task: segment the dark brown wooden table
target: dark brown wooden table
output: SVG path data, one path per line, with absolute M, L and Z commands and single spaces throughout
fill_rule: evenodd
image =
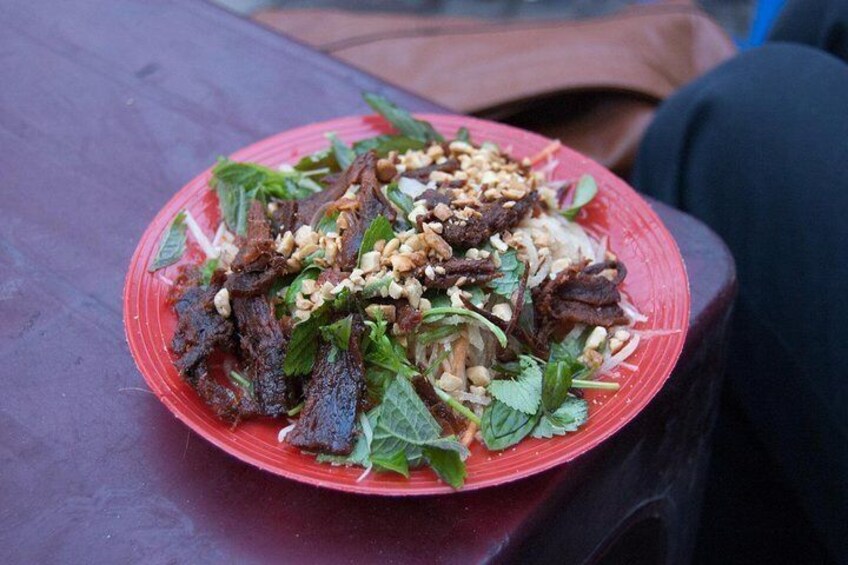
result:
M 127 350 L 122 324 L 121 291 L 128 260 L 145 226 L 174 191 L 217 157 L 275 132 L 314 121 L 366 111 L 359 92 L 379 91 L 408 107 L 425 112 L 439 108 L 206 3 L 147 0 L 69 0 L 62 2 L 7 0 L 0 5 L 0 145 L 0 363 L 3 387 L 0 397 L 0 563 L 232 562 L 321 561 L 466 562 L 492 560 L 552 560 L 575 563 L 598 558 L 682 562 L 692 549 L 720 377 L 725 326 L 735 286 L 732 260 L 720 240 L 695 220 L 657 204 L 658 211 L 678 239 L 689 268 L 693 298 L 690 338 L 678 369 L 655 401 L 619 434 L 576 462 L 507 486 L 480 492 L 416 499 L 369 498 L 316 489 L 261 472 L 224 454 L 187 430 L 147 390 Z

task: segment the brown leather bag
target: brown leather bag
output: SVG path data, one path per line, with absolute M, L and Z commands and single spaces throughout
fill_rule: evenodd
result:
M 735 54 L 734 45 L 716 23 L 686 0 L 633 6 L 609 16 L 585 20 L 530 20 L 502 22 L 476 19 L 346 12 L 327 10 L 273 10 L 257 13 L 254 18 L 348 63 L 456 111 L 504 121 L 557 138 L 622 174 L 629 170 L 641 138 L 659 102 L 683 85 Z

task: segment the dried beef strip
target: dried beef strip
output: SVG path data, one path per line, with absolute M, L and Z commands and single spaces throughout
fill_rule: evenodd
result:
M 394 220 L 395 216 L 394 208 L 389 204 L 381 192 L 381 188 L 376 176 L 376 165 L 377 157 L 373 150 L 358 157 L 351 168 L 360 160 L 363 164 L 357 177 L 352 178 L 360 184 L 357 200 L 358 204 L 356 212 L 351 214 L 347 228 L 343 232 L 341 238 L 341 246 L 336 259 L 336 266 L 343 271 L 350 271 L 355 267 L 364 234 L 369 225 L 381 214 L 390 220 Z
M 354 184 L 361 175 L 363 169 L 370 163 L 366 153 L 357 157 L 345 171 L 331 180 L 331 184 L 323 190 L 312 195 L 305 199 L 298 201 L 298 220 L 301 225 L 311 223 L 314 215 L 323 207 L 340 199 L 352 184 Z
M 444 261 L 425 265 L 415 270 L 415 277 L 421 281 L 427 288 L 447 289 L 453 286 L 460 286 L 486 283 L 502 275 L 491 259 L 469 259 L 454 257 Z M 433 277 L 427 276 L 428 271 Z
M 308 451 L 341 455 L 349 454 L 354 447 L 357 411 L 365 393 L 365 368 L 359 344 L 363 328 L 362 320 L 355 320 L 347 350 L 341 350 L 322 340 L 319 346 L 303 409 L 295 427 L 286 438 L 290 444 Z
M 175 300 L 174 307 L 177 317 L 177 327 L 170 347 L 178 357 L 174 364 L 182 375 L 190 375 L 198 365 L 216 350 L 232 350 L 234 343 L 234 329 L 232 321 L 219 315 L 214 304 L 214 297 L 222 285 L 222 277 L 216 273 L 207 289 L 197 285 L 187 287 Z
M 284 329 L 283 323 L 276 318 L 273 307 L 267 297 L 263 296 L 233 299 L 232 307 L 238 331 L 241 356 L 247 376 L 252 383 L 255 398 L 261 413 L 266 416 L 277 417 L 296 406 L 301 397 L 300 380 L 286 377 L 283 372 L 283 366 L 289 334 Z
M 625 277 L 627 272 L 623 263 L 616 261 L 606 261 L 587 266 L 581 270 L 571 269 L 562 271 L 552 280 L 547 281 L 533 293 L 537 313 L 547 327 L 570 323 L 581 323 L 604 327 L 626 324 L 629 320 L 619 305 L 620 295 L 617 286 Z M 602 274 L 607 271 L 616 271 L 611 280 Z
M 411 305 L 406 299 L 397 299 L 395 303 L 396 312 L 395 317 L 395 323 L 398 325 L 398 329 L 404 334 L 412 333 L 421 323 L 423 318 L 422 313 Z
M 522 198 L 514 201 L 500 200 L 481 204 L 478 209 L 480 215 L 475 215 L 466 220 L 462 220 L 455 215 L 444 222 L 444 229 L 441 237 L 454 247 L 465 249 L 479 246 L 487 241 L 493 235 L 512 228 L 520 222 L 523 218 L 534 206 L 538 199 L 538 193 L 530 192 Z M 508 202 L 516 202 L 510 208 L 503 207 Z
M 175 365 L 182 377 L 214 411 L 221 419 L 232 422 L 255 415 L 256 407 L 252 399 L 242 390 L 234 391 L 218 383 L 209 373 L 208 358 L 217 351 L 229 351 L 235 348 L 235 329 L 231 320 L 219 315 L 214 304 L 214 297 L 223 284 L 223 274 L 219 271 L 213 275 L 212 280 L 207 288 L 200 287 L 196 278 L 193 286 L 182 286 L 174 302 L 174 309 L 177 315 L 177 327 L 171 343 L 171 349 L 177 357 Z
M 242 244 L 238 253 L 231 266 L 232 272 L 228 277 L 225 285 L 229 292 L 231 297 L 247 297 L 260 295 L 266 293 L 277 279 L 286 273 L 287 266 L 284 258 L 276 253 L 274 242 L 271 238 L 271 225 L 260 202 L 254 201 L 251 206 L 248 217 L 247 239 Z
M 279 200 L 274 202 L 277 206 L 272 214 L 271 219 L 272 226 L 274 233 L 282 235 L 289 231 L 294 232 L 303 222 L 300 221 L 298 200 Z

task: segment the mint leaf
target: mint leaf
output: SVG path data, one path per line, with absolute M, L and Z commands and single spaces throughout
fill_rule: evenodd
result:
M 182 211 L 177 214 L 164 234 L 160 243 L 158 251 L 148 270 L 153 272 L 177 262 L 185 252 L 186 238 L 185 212 Z
M 362 255 L 373 250 L 374 246 L 378 241 L 382 240 L 388 243 L 394 236 L 394 232 L 390 221 L 382 215 L 378 215 L 365 231 L 363 235 L 362 242 L 359 252 L 358 261 L 361 260 Z
M 326 169 L 330 172 L 334 172 L 340 170 L 333 153 L 330 149 L 324 149 L 301 158 L 293 168 L 298 171 L 303 172 L 307 172 Z
M 371 460 L 376 467 L 402 473 L 423 462 L 429 464 L 442 479 L 456 489 L 462 485 L 465 475 L 464 459 L 468 456 L 468 449 L 453 437 L 440 438 L 441 429 L 407 378 L 395 378 L 386 391 L 382 402 L 371 414 L 375 423 Z
M 565 400 L 572 385 L 573 378 L 580 376 L 587 372 L 587 368 L 572 357 L 549 361 L 546 365 L 543 376 L 542 399 L 543 406 L 546 411 L 553 411 L 560 407 Z
M 416 119 L 407 111 L 399 107 L 385 98 L 379 95 L 371 93 L 364 93 L 363 97 L 366 103 L 393 125 L 400 133 L 411 138 L 425 142 L 437 141 L 438 143 L 445 140 L 428 122 Z
M 266 202 L 272 197 L 283 199 L 302 199 L 322 190 L 321 186 L 302 172 L 297 170 L 285 171 L 278 171 L 253 163 L 240 163 L 221 158 L 212 171 L 213 175 L 209 183 L 211 188 L 215 189 L 219 199 L 219 205 L 223 218 L 230 230 L 239 235 L 245 235 L 247 224 L 247 214 L 252 200 L 259 199 Z
M 463 486 L 466 475 L 466 468 L 464 463 L 457 451 L 440 449 L 435 447 L 425 447 L 423 450 L 423 457 L 427 463 L 445 483 L 456 489 L 460 488 Z
M 283 366 L 286 376 L 303 375 L 308 375 L 313 367 L 318 346 L 319 329 L 326 321 L 326 309 L 319 309 L 313 312 L 308 319 L 300 322 L 294 326 L 291 338 L 288 345 Z
M 488 389 L 491 396 L 513 409 L 531 415 L 538 411 L 542 394 L 542 373 L 537 363 L 530 356 L 522 355 L 520 359 L 521 373 L 514 379 L 496 379 L 490 383 Z
M 374 437 L 371 448 L 371 458 L 384 459 L 390 459 L 397 452 L 403 452 L 407 460 L 408 466 L 413 467 L 419 465 L 422 461 L 423 454 L 421 446 L 409 443 L 393 435 L 382 428 L 376 427 L 374 431 Z
M 379 428 L 408 443 L 421 444 L 437 439 L 441 432 L 441 428 L 417 394 L 409 381 L 404 378 L 397 378 L 389 387 L 382 402 L 378 424 Z
M 352 327 L 352 315 L 349 315 L 329 325 L 321 326 L 319 329 L 324 340 L 331 343 L 340 350 L 348 350 L 349 346 Z
M 382 400 L 386 391 L 395 378 L 395 374 L 385 369 L 379 367 L 373 366 L 367 366 L 365 376 L 367 393 L 369 398 L 373 404 L 379 404 Z
M 356 156 L 355 152 L 343 142 L 333 133 L 328 133 L 326 137 L 330 140 L 332 153 L 339 168 L 343 170 L 348 168 L 355 158 Z
M 358 155 L 365 153 L 371 150 L 375 151 L 379 157 L 385 157 L 389 152 L 394 151 L 400 154 L 405 153 L 410 150 L 418 150 L 423 149 L 426 145 L 424 141 L 405 136 L 395 135 L 381 135 L 375 137 L 359 141 L 353 144 L 353 150 Z
M 554 413 L 547 413 L 542 416 L 537 426 L 532 433 L 532 437 L 547 439 L 557 435 L 565 435 L 566 433 L 575 431 L 588 420 L 588 403 L 584 400 L 569 396 L 565 400 L 561 406 Z
M 525 264 L 518 259 L 517 253 L 514 249 L 510 249 L 500 254 L 501 265 L 500 268 L 501 276 L 492 280 L 489 284 L 493 291 L 508 300 L 511 300 L 514 293 L 518 290 L 525 268 Z M 528 291 L 527 295 L 531 294 Z
M 229 230 L 238 235 L 245 235 L 247 226 L 247 219 L 250 202 L 254 199 L 255 193 L 248 194 L 244 187 L 238 186 L 233 186 L 218 182 L 215 186 L 219 201 L 219 206 L 222 217 Z
M 568 359 L 567 360 L 575 359 L 582 354 L 586 339 L 592 328 L 588 328 L 580 335 L 558 343 L 552 343 L 550 347 L 550 360 Z
M 464 126 L 457 129 L 456 139 L 467 143 L 471 143 L 470 133 L 468 129 Z
M 540 413 L 529 414 L 516 410 L 495 399 L 484 411 L 481 421 L 481 430 L 486 447 L 491 450 L 502 450 L 516 444 L 526 437 L 531 432 L 538 422 L 540 417 Z
M 371 462 L 376 470 L 395 472 L 409 479 L 409 467 L 407 458 L 405 452 L 401 449 L 389 455 L 379 454 L 372 454 Z
M 573 198 L 570 207 L 565 210 L 560 211 L 560 214 L 569 220 L 574 220 L 581 209 L 595 198 L 598 191 L 597 185 L 595 179 L 590 175 L 586 174 L 580 178 L 574 190 Z

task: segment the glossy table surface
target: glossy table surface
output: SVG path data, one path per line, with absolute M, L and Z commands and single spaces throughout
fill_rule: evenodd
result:
M 0 363 L 4 386 L 0 401 L 0 563 L 125 562 L 404 561 L 475 561 L 508 556 L 556 512 L 555 502 L 571 476 L 584 475 L 580 461 L 530 479 L 480 492 L 419 499 L 375 499 L 316 489 L 261 472 L 228 456 L 190 433 L 148 392 L 128 352 L 122 325 L 121 291 L 129 258 L 145 226 L 174 191 L 219 156 L 273 133 L 314 121 L 367 111 L 359 92 L 380 91 L 404 106 L 421 111 L 439 111 L 434 106 L 202 1 L 173 2 L 146 0 L 39 2 L 8 0 L 0 4 L 0 77 L 0 197 Z M 733 263 L 719 239 L 690 217 L 656 205 L 685 255 L 692 283 L 692 340 L 704 335 L 727 309 L 733 286 Z

